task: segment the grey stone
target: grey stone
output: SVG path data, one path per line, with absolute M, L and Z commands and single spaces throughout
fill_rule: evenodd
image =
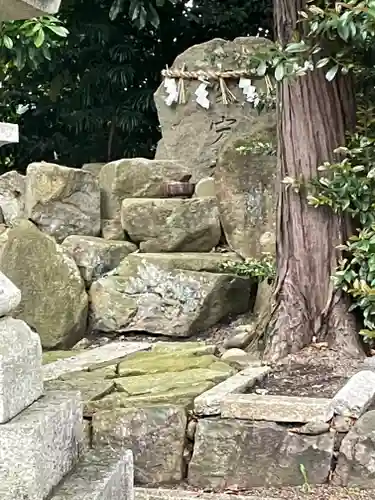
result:
M 51 500 L 134 500 L 133 471 L 133 456 L 131 451 L 127 450 L 120 453 L 107 450 L 96 450 L 87 454 L 74 471 L 74 472 L 67 477 L 57 489 Z
M 234 329 L 234 331 L 232 335 L 224 341 L 223 345 L 225 349 L 230 349 L 234 348 L 243 349 L 248 346 L 255 333 L 255 329 L 253 323 L 248 325 L 240 325 Z
M 253 364 L 254 358 L 246 352 L 243 349 L 233 348 L 226 351 L 222 354 L 221 359 L 233 365 L 237 366 L 242 369 L 244 369 L 248 366 Z
M 217 159 L 225 142 L 232 137 L 237 137 L 243 134 L 249 138 L 253 137 L 253 130 L 258 128 L 257 123 L 263 119 L 251 104 L 245 102 L 244 95 L 238 87 L 238 81 L 227 82 L 229 89 L 236 95 L 238 102 L 228 105 L 223 104 L 218 84 L 210 89 L 209 97 L 211 106 L 209 110 L 204 109 L 197 105 L 194 98 L 194 93 L 200 82 L 194 81 L 184 81 L 187 97 L 187 104 L 169 107 L 165 103 L 166 94 L 164 84 L 160 85 L 154 96 L 162 132 L 162 140 L 158 143 L 155 159 L 183 159 L 191 166 L 193 183 L 213 174 Z M 218 70 L 224 68 L 228 70 L 243 69 L 243 59 L 237 55 L 246 53 L 246 58 L 251 53 L 258 52 L 272 43 L 262 38 L 246 37 L 228 41 L 219 38 L 197 45 L 193 46 L 177 57 L 172 65 L 172 69 L 180 69 L 184 66 L 187 71 L 204 70 Z
M 9 2 L 5 0 L 0 1 L 0 17 L 1 21 L 10 20 L 28 19 L 30 18 L 42 16 L 48 14 L 54 14 L 58 11 L 61 1 L 62 0 L 13 0 Z
M 334 477 L 334 483 L 341 486 L 368 488 L 375 488 L 375 463 L 374 459 L 375 451 L 375 411 L 369 411 L 360 418 L 342 441 L 338 456 L 338 459 Z
M 74 259 L 87 286 L 90 286 L 93 281 L 103 275 L 117 267 L 120 263 L 128 254 L 137 250 L 137 246 L 129 242 L 104 240 L 104 239 L 96 237 L 74 235 L 66 238 L 62 244 L 63 249 Z
M 255 420 L 290 423 L 306 423 L 316 418 L 320 415 L 325 412 L 330 403 L 330 399 L 286 396 L 281 396 L 249 394 L 232 394 L 224 398 L 221 403 L 221 416 L 224 418 L 236 418 L 246 420 Z
M 242 259 L 232 252 L 225 253 L 213 252 L 206 253 L 198 252 L 174 252 L 172 253 L 133 253 L 128 256 L 128 260 L 134 260 L 151 263 L 172 269 L 178 269 L 190 271 L 203 271 L 215 273 L 222 273 L 223 271 L 222 265 L 228 262 L 234 263 L 243 261 Z
M 60 243 L 68 236 L 77 234 L 89 236 L 97 236 L 100 232 L 100 190 L 97 178 L 88 172 L 78 169 L 42 162 L 30 164 L 27 168 L 26 183 L 25 208 L 26 217 L 37 224 L 38 228 L 52 236 Z
M 204 197 L 215 197 L 216 195 L 214 178 L 212 177 L 206 177 L 208 178 L 204 178 L 197 182 L 195 189 L 194 195 L 199 198 Z
M 256 298 L 254 306 L 253 313 L 258 316 L 262 315 L 266 310 L 266 309 L 272 301 L 272 296 L 273 288 L 272 284 L 267 281 L 269 280 L 264 280 L 259 283 L 258 286 Z
M 363 370 L 353 375 L 340 391 L 333 398 L 328 411 L 329 415 L 333 414 L 345 416 L 349 416 L 353 418 L 359 418 L 371 405 L 375 400 L 375 372 L 368 370 Z
M 242 153 L 238 148 L 252 141 L 271 142 L 276 142 L 276 119 L 274 111 L 266 113 L 261 113 L 252 127 L 241 135 L 237 134 L 222 145 L 217 161 L 214 175 L 215 181 L 215 189 L 223 230 L 230 248 L 244 258 L 260 258 L 264 249 L 260 242 L 260 235 L 265 232 L 274 232 L 276 219 L 276 191 L 275 187 L 276 169 L 276 157 L 257 153 Z M 275 254 L 275 247 L 271 253 Z
M 219 215 L 216 198 L 205 197 L 207 198 L 180 199 L 176 198 L 168 199 L 126 199 L 122 201 L 121 216 L 122 227 L 129 236 L 131 240 L 139 245 L 142 252 L 208 252 L 218 245 L 221 235 Z
M 23 216 L 25 207 L 25 177 L 16 171 L 10 171 L 0 176 L 0 207 L 2 211 L 5 224 L 9 224 L 14 220 Z
M 38 500 L 45 499 L 50 492 L 73 467 L 76 463 L 83 438 L 81 401 L 78 393 L 74 392 L 58 393 L 51 392 L 36 402 L 19 415 L 9 422 L 0 426 L 0 499 L 5 500 L 12 500 L 19 499 Z
M 157 485 L 163 483 L 173 483 L 182 480 L 183 454 L 187 421 L 185 409 L 175 406 L 153 406 L 144 408 L 118 408 L 107 411 L 101 411 L 94 414 L 93 419 L 93 447 L 127 448 L 132 450 L 134 455 L 135 481 L 139 484 Z
M 13 315 L 23 320 L 39 333 L 44 348 L 68 348 L 76 344 L 86 333 L 88 305 L 88 297 L 86 293 L 84 282 L 74 261 L 56 242 L 52 237 L 43 233 L 31 222 L 24 220 L 16 220 L 9 229 L 0 235 L 0 269 L 21 291 L 22 296 L 21 301 Z
M 255 487 L 274 486 L 278 487 L 304 484 L 304 478 L 299 467 L 303 464 L 307 473 L 309 484 L 321 484 L 326 482 L 329 476 L 334 449 L 334 433 L 327 433 L 316 436 L 301 435 L 292 433 L 284 426 L 269 422 L 246 422 L 235 420 L 226 420 L 209 418 L 199 420 L 195 436 L 194 453 L 189 466 L 188 481 L 193 487 L 219 489 L 231 488 L 248 489 Z
M 120 218 L 116 219 L 102 219 L 101 224 L 101 234 L 103 239 L 108 240 L 114 240 L 121 241 L 125 240 L 125 233 L 122 227 Z
M 0 361 L 0 424 L 7 422 L 39 398 L 43 392 L 42 351 L 39 335 L 33 332 L 23 321 L 11 318 L 0 318 L 0 344 L 1 348 Z
M 105 163 L 85 163 L 87 164 L 83 164 L 81 168 L 84 171 L 89 172 L 94 175 L 97 176 L 99 176 L 101 170 Z
M 262 366 L 260 367 L 249 367 L 245 369 L 197 397 L 194 402 L 194 413 L 200 416 L 206 416 L 219 415 L 221 411 L 221 403 L 228 395 L 236 393 L 243 393 L 247 389 L 253 386 L 258 380 L 262 380 L 271 370 L 271 368 L 267 366 Z
M 10 314 L 13 311 L 18 307 L 21 301 L 21 291 L 14 285 L 12 281 L 7 278 L 1 271 L 0 274 L 0 317 Z
M 126 198 L 162 198 L 166 196 L 165 189 L 165 182 L 172 181 L 179 181 L 191 173 L 190 169 L 182 163 L 174 159 L 170 161 L 162 159 L 158 161 L 141 158 L 134 158 L 130 159 L 123 159 L 106 164 L 101 170 L 99 177 L 101 192 L 101 210 L 103 219 L 116 219 L 119 215 L 122 200 Z
M 175 337 L 186 337 L 202 332 L 215 324 L 228 315 L 244 312 L 249 309 L 250 283 L 248 279 L 227 274 L 219 274 L 169 269 L 146 262 L 128 259 L 125 260 L 109 275 L 94 282 L 89 291 L 91 306 L 90 316 L 92 331 L 111 332 L 143 331 Z
M 91 349 L 79 354 L 72 353 L 72 357 L 67 358 L 56 361 L 43 366 L 44 380 L 53 380 L 65 374 L 87 370 L 91 367 L 110 361 L 114 364 L 118 361 L 135 352 L 147 350 L 151 347 L 151 344 L 144 342 L 114 342 L 95 348 Z
M 196 497 L 200 500 L 259 500 L 259 496 L 235 494 L 221 493 L 204 493 L 200 491 L 198 494 L 187 491 L 181 488 L 168 489 L 166 488 L 149 488 L 135 487 L 135 496 L 136 500 L 191 500 Z M 281 500 L 278 498 L 261 496 L 262 500 Z

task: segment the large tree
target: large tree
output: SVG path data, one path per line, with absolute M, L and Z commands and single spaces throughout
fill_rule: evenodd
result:
M 319 341 L 326 341 L 339 348 L 341 352 L 353 356 L 359 356 L 363 353 L 359 340 L 356 321 L 352 313 L 348 311 L 349 304 L 347 297 L 333 287 L 331 276 L 337 266 L 339 255 L 337 245 L 346 241 L 347 236 L 353 232 L 347 217 L 335 214 L 329 208 L 323 207 L 317 209 L 309 205 L 304 189 L 294 190 L 280 181 L 277 224 L 277 264 L 278 274 L 271 320 L 266 331 L 266 343 L 265 356 L 269 359 L 277 359 L 289 353 L 294 352 L 311 343 L 314 337 Z M 278 169 L 281 181 L 285 178 L 308 181 L 318 175 L 318 167 L 325 162 L 332 160 L 334 150 L 345 143 L 345 133 L 354 129 L 356 117 L 356 108 L 353 81 L 349 75 L 340 74 L 332 81 L 327 80 L 324 69 L 315 69 L 295 79 L 284 79 L 279 85 L 278 99 L 279 103 L 278 132 Z M 299 13 L 306 7 L 306 0 L 275 0 L 274 5 L 276 36 L 283 47 L 296 39 L 296 30 L 302 28 L 296 21 L 301 20 Z M 303 40 L 304 33 L 300 32 Z

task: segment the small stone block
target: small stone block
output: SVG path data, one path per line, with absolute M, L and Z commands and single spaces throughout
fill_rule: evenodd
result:
M 243 420 L 250 420 L 293 423 L 305 423 L 315 419 L 321 414 L 325 413 L 331 401 L 331 399 L 267 395 L 266 396 L 254 394 L 234 394 L 226 397 L 221 403 L 221 414 L 222 418 L 237 418 Z
M 19 128 L 17 124 L 8 123 L 0 122 L 0 146 L 11 143 L 19 143 Z M 2 9 L 3 11 L 3 5 L 1 5 L 0 19 L 3 20 L 2 13 L 3 15 Z
M 358 419 L 372 404 L 375 400 L 375 372 L 368 370 L 363 370 L 353 375 L 345 385 L 338 392 L 331 401 L 328 414 L 331 415 L 335 414 Z
M 194 412 L 198 415 L 219 415 L 221 410 L 220 406 L 222 401 L 230 394 L 241 393 L 254 385 L 259 380 L 263 379 L 271 370 L 271 368 L 267 366 L 255 367 L 252 366 L 245 369 L 205 392 L 196 398 L 194 402 Z
M 0 272 L 0 317 L 10 314 L 21 302 L 21 292 L 4 274 Z
M 76 464 L 83 439 L 82 408 L 79 392 L 66 392 L 62 393 L 50 392 L 8 423 L 0 426 L 0 500 L 45 500 L 51 491 Z
M 51 500 L 134 500 L 134 493 L 133 478 L 134 474 L 133 465 L 133 455 L 130 450 L 126 450 L 120 453 L 107 450 L 102 450 L 88 453 L 72 474 L 67 477 L 56 490 Z
M 39 335 L 31 330 L 26 323 L 20 320 L 9 317 L 0 318 L 0 343 L 1 347 L 0 356 L 0 424 L 7 422 L 29 406 L 41 396 L 43 392 L 42 351 Z

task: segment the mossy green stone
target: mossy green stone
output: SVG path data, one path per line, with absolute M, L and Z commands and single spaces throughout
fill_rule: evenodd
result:
M 196 369 L 180 372 L 172 372 L 130 377 L 123 377 L 115 379 L 114 382 L 117 390 L 125 392 L 130 396 L 146 394 L 166 393 L 177 388 L 183 389 L 194 384 L 199 384 L 207 382 L 211 382 L 217 384 L 225 380 L 235 372 L 227 365 L 227 372 L 208 369 Z
M 192 407 L 195 398 L 199 395 L 213 387 L 215 383 L 207 381 L 196 384 L 193 384 L 188 387 L 176 388 L 163 393 L 156 393 L 133 396 L 129 397 L 125 392 L 116 392 L 109 395 L 98 401 L 90 401 L 86 406 L 88 412 L 92 414 L 98 411 L 107 410 L 116 408 L 139 407 L 143 407 L 154 406 L 164 404 L 178 405 L 187 408 Z
M 201 342 L 158 342 L 152 346 L 151 352 L 158 353 L 172 353 L 172 352 L 176 355 L 190 355 L 213 354 L 217 351 L 217 347 L 214 345 L 207 345 Z
M 208 368 L 218 360 L 214 355 L 192 356 L 176 356 L 174 352 L 171 354 L 154 354 L 148 357 L 145 356 L 140 358 L 137 356 L 131 358 L 120 363 L 118 367 L 118 373 L 120 377 L 127 376 L 143 375 L 156 373 L 173 372 L 179 372 L 191 369 L 200 368 Z
M 64 359 L 72 357 L 78 354 L 81 351 L 74 351 L 74 352 L 67 350 L 59 350 L 55 351 L 47 351 L 43 352 L 43 364 L 48 364 L 52 363 L 61 359 Z

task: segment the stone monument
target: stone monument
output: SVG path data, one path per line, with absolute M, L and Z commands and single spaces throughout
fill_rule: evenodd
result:
M 20 304 L 22 292 L 0 271 L 0 500 L 83 500 L 89 498 L 93 500 L 133 500 L 133 456 L 131 451 L 125 450 L 119 453 L 109 450 L 84 453 L 84 431 L 81 395 L 77 392 L 43 391 L 42 351 L 40 337 L 24 321 L 12 318 L 11 314 Z M 55 13 L 58 9 L 60 0 L 0 0 L 0 20 L 34 17 L 46 13 Z M 18 141 L 18 125 L 0 123 L 0 145 Z

